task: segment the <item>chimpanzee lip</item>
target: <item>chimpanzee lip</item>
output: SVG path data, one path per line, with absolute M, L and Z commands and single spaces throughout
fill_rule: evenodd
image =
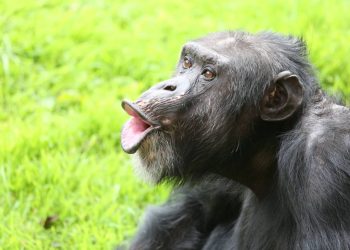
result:
M 121 137 L 121 145 L 123 149 L 126 153 L 132 154 L 136 152 L 146 137 L 153 131 L 154 131 L 160 127 L 157 123 L 152 120 L 135 104 L 131 102 L 124 100 L 122 103 L 122 107 L 132 118 L 126 122 L 122 130 Z

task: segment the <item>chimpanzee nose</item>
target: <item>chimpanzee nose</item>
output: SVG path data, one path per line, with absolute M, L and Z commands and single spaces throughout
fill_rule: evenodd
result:
M 152 87 L 141 95 L 140 99 L 166 98 L 170 98 L 182 95 L 188 91 L 190 89 L 191 85 L 189 79 L 183 76 L 178 76 L 162 82 Z
M 169 91 L 175 91 L 176 90 L 176 86 L 172 84 L 168 84 L 164 86 L 163 89 Z

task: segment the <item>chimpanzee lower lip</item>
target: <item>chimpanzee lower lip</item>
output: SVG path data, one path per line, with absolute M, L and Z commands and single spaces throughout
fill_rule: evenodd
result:
M 156 128 L 152 127 L 150 127 L 144 131 L 142 135 L 138 138 L 136 143 L 130 146 L 126 143 L 125 142 L 125 137 L 124 139 L 122 135 L 122 143 L 121 143 L 123 151 L 129 154 L 133 154 L 136 153 L 136 152 L 142 143 L 145 139 L 145 138 L 151 134 L 151 132 L 156 130 Z
M 121 137 L 121 145 L 123 149 L 126 153 L 132 154 L 136 152 L 139 147 L 146 137 L 153 131 L 159 128 L 160 126 L 151 121 L 137 106 L 127 101 L 123 101 L 122 104 L 123 109 L 133 117 L 128 121 L 127 121 L 122 130 Z

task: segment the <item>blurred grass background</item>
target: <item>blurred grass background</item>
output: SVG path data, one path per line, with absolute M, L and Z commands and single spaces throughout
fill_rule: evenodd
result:
M 176 63 L 182 44 L 186 41 L 214 31 L 232 29 L 242 29 L 250 31 L 269 30 L 303 36 L 308 43 L 312 62 L 316 65 L 322 85 L 331 92 L 341 93 L 348 98 L 350 94 L 350 45 L 350 1 L 326 1 L 264 0 L 192 1 L 88 0 L 84 1 L 52 0 L 1 0 L 0 5 L 0 157 L 0 249 L 109 249 L 125 240 L 133 233 L 146 204 L 159 203 L 166 198 L 168 187 L 150 187 L 134 177 L 129 157 L 121 151 L 119 141 L 121 127 L 127 117 L 120 108 L 120 99 L 125 98 L 132 99 L 151 85 L 169 76 Z

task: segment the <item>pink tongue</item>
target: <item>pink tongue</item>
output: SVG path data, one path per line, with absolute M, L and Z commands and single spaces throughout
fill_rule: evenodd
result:
M 134 147 L 142 140 L 145 134 L 145 132 L 150 126 L 137 117 L 133 117 L 128 121 L 127 121 L 123 128 L 121 136 L 122 147 L 127 151 L 131 150 Z

